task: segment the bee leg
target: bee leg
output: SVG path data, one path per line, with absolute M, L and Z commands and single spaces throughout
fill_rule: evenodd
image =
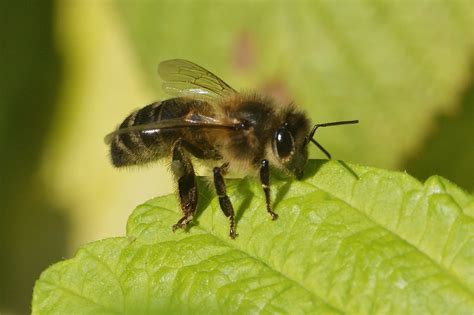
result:
M 230 231 L 229 235 L 233 240 L 237 235 L 235 232 L 235 220 L 233 207 L 231 202 L 226 192 L 226 188 L 223 176 L 226 174 L 229 164 L 230 163 L 225 163 L 220 167 L 216 167 L 213 169 L 214 183 L 216 191 L 218 196 L 221 209 L 228 218 L 229 216 L 230 224 Z
M 190 159 L 183 148 L 181 139 L 178 139 L 173 146 L 172 153 L 172 158 L 171 169 L 178 183 L 178 189 L 180 201 L 180 205 L 184 215 L 172 228 L 174 232 L 177 228 L 185 228 L 188 223 L 192 220 L 196 210 L 197 204 L 197 189 L 194 170 Z
M 268 160 L 265 159 L 261 161 L 260 172 L 260 179 L 265 196 L 267 212 L 271 215 L 272 219 L 272 220 L 276 220 L 279 216 L 274 212 L 273 211 L 271 206 L 270 189 L 270 173 L 269 164 Z

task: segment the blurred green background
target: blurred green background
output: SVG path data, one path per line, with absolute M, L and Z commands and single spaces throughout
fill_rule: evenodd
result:
M 173 184 L 164 164 L 124 170 L 113 169 L 108 160 L 108 151 L 102 139 L 132 110 L 164 97 L 156 71 L 159 61 L 170 58 L 186 58 L 206 67 L 240 90 L 256 89 L 273 96 L 282 102 L 294 101 L 307 110 L 314 122 L 360 119 L 361 125 L 321 130 L 317 137 L 336 158 L 365 165 L 406 171 L 422 180 L 433 174 L 443 175 L 469 192 L 474 192 L 474 4 L 470 1 L 219 1 L 39 1 L 0 2 L 1 39 L 0 114 L 1 168 L 0 183 L 0 314 L 28 314 L 32 288 L 41 271 L 54 262 L 71 256 L 80 244 L 103 238 L 125 234 L 126 219 L 136 205 L 152 197 L 173 191 Z M 311 156 L 323 158 L 315 149 Z

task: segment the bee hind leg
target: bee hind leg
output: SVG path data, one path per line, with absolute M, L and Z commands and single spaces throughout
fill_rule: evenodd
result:
M 270 186 L 270 173 L 269 164 L 268 160 L 265 159 L 261 161 L 260 172 L 260 179 L 262 187 L 264 191 L 266 203 L 266 207 L 267 211 L 271 216 L 272 220 L 276 220 L 278 218 L 278 214 L 275 213 L 272 209 L 271 205 Z
M 187 154 L 182 145 L 183 140 L 179 139 L 173 144 L 171 169 L 178 184 L 178 190 L 181 208 L 184 215 L 172 228 L 173 231 L 180 228 L 184 229 L 191 220 L 192 220 L 197 208 L 197 189 L 194 169 L 190 159 Z
M 230 222 L 230 230 L 229 235 L 233 240 L 237 235 L 235 231 L 235 221 L 234 210 L 231 202 L 227 194 L 225 182 L 223 177 L 226 173 L 229 165 L 229 163 L 225 163 L 220 167 L 215 167 L 213 170 L 214 183 L 217 195 L 218 195 L 220 207 L 224 214 L 229 218 Z

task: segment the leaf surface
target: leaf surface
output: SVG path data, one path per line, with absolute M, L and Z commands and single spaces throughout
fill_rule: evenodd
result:
M 252 179 L 228 180 L 228 191 L 236 210 L 238 238 L 234 241 L 228 237 L 228 223 L 207 183 L 200 181 L 200 200 L 197 218 L 188 231 L 172 232 L 170 227 L 180 218 L 175 195 L 156 198 L 136 208 L 129 219 L 126 237 L 110 238 L 83 246 L 74 258 L 57 263 L 43 273 L 34 288 L 33 314 L 49 314 L 196 313 L 201 314 L 234 313 L 294 314 L 313 313 L 336 314 L 471 314 L 474 309 L 474 224 L 473 217 L 474 199 L 443 178 L 434 176 L 422 184 L 406 174 L 347 164 L 343 162 L 310 161 L 305 179 L 301 181 L 274 179 L 272 185 L 275 209 L 281 217 L 273 222 L 265 210 L 263 194 L 260 185 Z

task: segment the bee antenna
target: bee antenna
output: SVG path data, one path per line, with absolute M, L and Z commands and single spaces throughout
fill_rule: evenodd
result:
M 306 137 L 305 138 L 304 146 L 306 146 L 310 141 L 316 145 L 327 157 L 328 159 L 332 158 L 329 152 L 320 144 L 315 140 L 314 141 L 313 137 L 316 131 L 319 127 L 324 127 L 340 125 L 353 124 L 359 123 L 359 120 L 352 120 L 348 121 L 341 121 L 331 122 L 327 123 L 315 124 L 312 129 L 308 136 Z

